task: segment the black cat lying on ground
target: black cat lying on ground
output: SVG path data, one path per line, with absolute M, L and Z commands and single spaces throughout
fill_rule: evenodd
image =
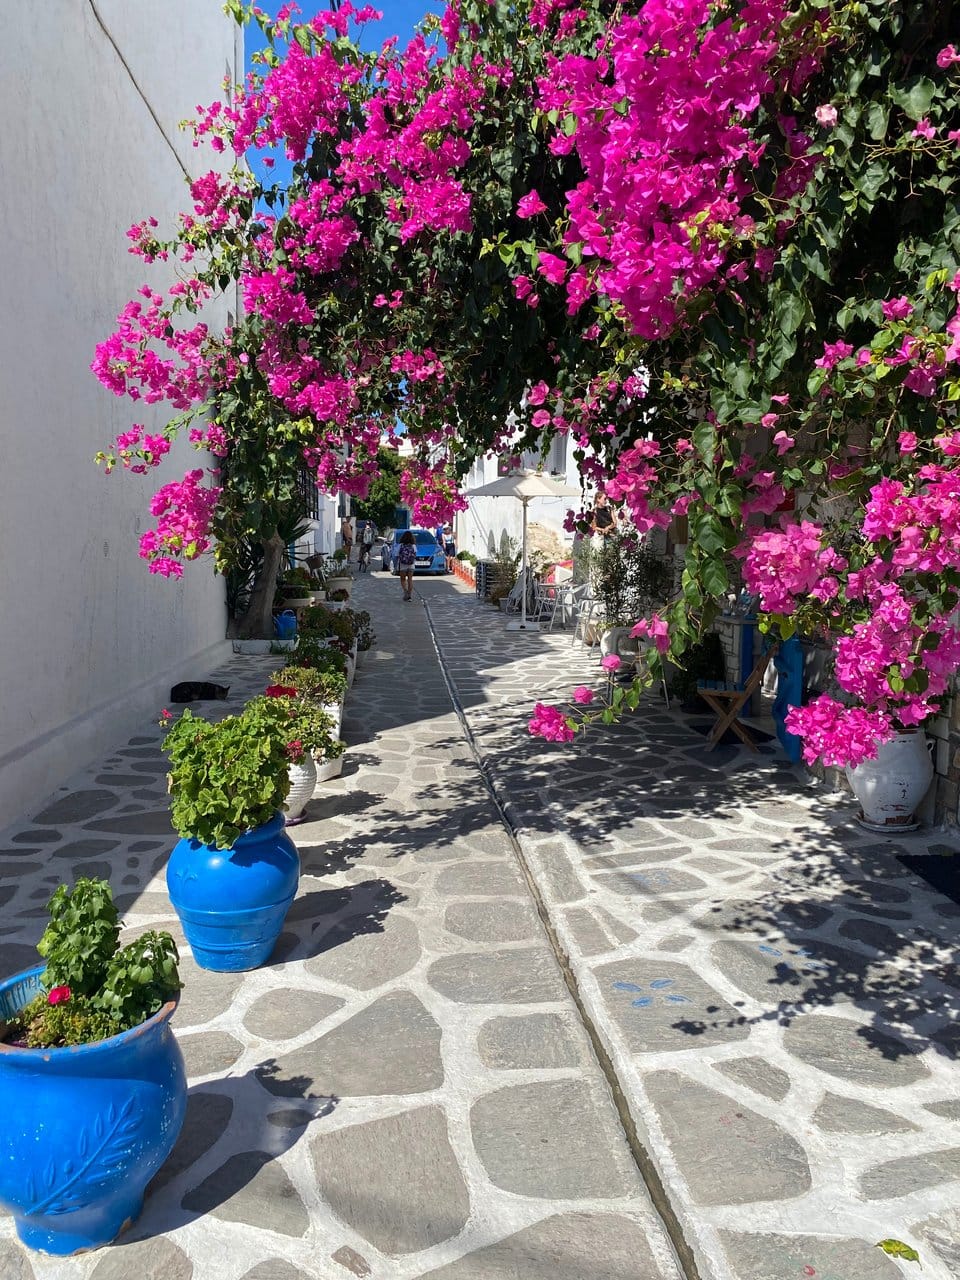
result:
M 186 681 L 174 685 L 170 691 L 170 701 L 176 703 L 187 703 L 199 700 L 223 700 L 227 698 L 229 691 L 229 686 L 222 686 L 208 681 Z

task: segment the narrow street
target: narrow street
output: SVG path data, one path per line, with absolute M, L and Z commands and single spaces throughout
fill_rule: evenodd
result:
M 781 1280 L 813 1275 L 842 1280 L 894 1280 L 905 1273 L 874 1246 L 886 1236 L 918 1239 L 926 1280 L 947 1280 L 960 1269 L 960 1107 L 956 1104 L 957 991 L 949 944 L 960 910 L 911 877 L 895 857 L 899 847 L 858 830 L 848 802 L 805 785 L 771 745 L 756 756 L 730 746 L 706 754 L 704 738 L 651 694 L 634 720 L 566 748 L 529 739 L 524 726 L 534 702 L 598 680 L 597 661 L 563 635 L 506 633 L 503 618 L 454 579 L 417 579 L 412 603 L 403 603 L 396 579 L 380 574 L 357 580 L 353 602 L 371 611 L 378 639 L 347 698 L 344 776 L 321 785 L 294 835 L 303 863 L 301 886 L 271 965 L 240 976 L 199 971 L 183 947 L 184 993 L 175 1022 L 190 1074 L 190 1110 L 179 1145 L 152 1185 L 143 1216 L 115 1247 L 72 1260 L 26 1257 L 7 1218 L 0 1223 L 1 1280 L 462 1280 Z M 158 731 L 151 727 L 62 791 L 62 797 L 4 834 L 0 879 L 5 925 L 0 956 L 8 974 L 31 963 L 50 887 L 74 874 L 109 876 L 132 932 L 159 926 L 181 937 L 162 879 L 171 843 Z M 259 690 L 280 659 L 237 658 L 213 675 L 238 703 Z

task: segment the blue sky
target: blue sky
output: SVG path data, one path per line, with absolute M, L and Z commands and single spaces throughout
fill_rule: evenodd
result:
M 429 12 L 441 13 L 444 7 L 442 0 L 370 0 L 383 14 L 382 21 L 368 23 L 362 33 L 361 46 L 366 49 L 378 49 L 388 37 L 395 35 L 400 38 L 401 46 L 413 35 L 414 26 Z M 245 48 L 247 69 L 251 67 L 250 54 L 262 46 L 262 37 L 256 25 L 252 23 L 244 29 Z M 320 4 L 313 0 L 298 0 L 300 9 L 299 20 L 307 22 L 318 12 L 332 7 L 328 0 Z M 270 176 L 275 180 L 284 181 L 291 167 L 279 156 Z M 261 0 L 261 8 L 272 14 L 278 10 L 282 0 Z M 251 167 L 261 176 L 266 176 L 264 171 L 257 165 L 254 156 L 250 154 Z M 361 0 L 354 0 L 356 8 L 362 7 Z

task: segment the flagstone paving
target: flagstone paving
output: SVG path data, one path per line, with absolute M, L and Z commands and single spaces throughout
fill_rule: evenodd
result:
M 674 713 L 651 693 L 627 724 L 594 730 L 570 747 L 532 740 L 524 729 L 534 700 L 561 702 L 578 682 L 601 686 L 599 666 L 565 635 L 506 632 L 503 617 L 443 582 L 420 586 L 448 676 L 485 772 L 519 843 L 524 865 L 577 986 L 580 1003 L 611 1063 L 643 1148 L 648 1152 L 701 1276 L 713 1280 L 782 1280 L 815 1275 L 840 1280 L 880 1280 L 912 1272 L 881 1254 L 875 1242 L 895 1236 L 919 1248 L 925 1276 L 956 1277 L 960 1218 L 960 971 L 957 967 L 958 907 L 909 874 L 895 855 L 931 847 L 949 853 L 958 843 L 935 831 L 889 839 L 864 833 L 853 821 L 853 802 L 810 783 L 771 742 L 754 755 L 738 745 L 706 752 L 702 722 Z
M 167 927 L 181 942 L 185 987 L 175 1021 L 191 1087 L 181 1141 L 150 1187 L 143 1215 L 115 1246 L 73 1259 L 50 1259 L 21 1250 L 9 1218 L 0 1218 L 0 1280 L 406 1280 L 425 1276 L 460 1280 L 681 1280 L 675 1253 L 632 1156 L 611 1093 L 540 921 L 513 845 L 486 788 L 450 701 L 421 604 L 401 602 L 395 582 L 380 578 L 358 584 L 381 636 L 347 699 L 344 731 L 349 744 L 343 776 L 318 788 L 305 824 L 292 829 L 303 861 L 301 885 L 271 963 L 250 974 L 211 974 L 193 965 L 165 892 L 164 870 L 171 843 L 159 730 L 150 725 L 0 838 L 1 964 L 8 974 L 33 962 L 51 887 L 75 874 L 109 876 L 131 936 L 146 928 Z M 231 702 L 207 704 L 219 714 L 261 688 L 278 659 L 236 658 L 212 677 L 231 688 Z
M 417 581 L 415 602 L 401 603 L 396 581 L 379 573 L 356 584 L 380 636 L 347 701 L 345 775 L 320 787 L 295 835 L 304 868 L 300 889 L 271 964 L 248 975 L 209 975 L 184 958 L 185 988 L 176 1021 L 191 1081 L 188 1117 L 179 1145 L 152 1185 L 143 1216 L 117 1246 L 67 1261 L 25 1254 L 0 1218 L 1 1280 L 493 1280 L 777 1280 L 893 1280 L 913 1269 L 884 1257 L 875 1242 L 897 1236 L 919 1248 L 927 1280 L 955 1278 L 960 1264 L 960 1027 L 956 935 L 960 909 L 908 874 L 894 855 L 952 843 L 936 832 L 883 840 L 858 829 L 850 802 L 806 783 L 770 743 L 754 755 L 737 746 L 706 753 L 703 734 L 651 695 L 637 716 L 566 748 L 529 739 L 524 725 L 535 699 L 560 700 L 573 684 L 599 682 L 597 661 L 562 634 L 506 633 L 502 616 L 451 579 Z M 150 726 L 0 838 L 1 965 L 7 974 L 32 962 L 50 888 L 73 873 L 110 876 L 131 932 L 159 926 L 180 934 L 162 879 L 171 842 L 158 733 Z M 277 660 L 238 658 L 212 676 L 238 699 L 258 690 Z

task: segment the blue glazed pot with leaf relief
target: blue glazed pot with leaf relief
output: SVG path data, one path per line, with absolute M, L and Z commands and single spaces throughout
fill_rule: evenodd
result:
M 184 1121 L 187 1091 L 184 1061 L 169 1024 L 177 1003 L 172 1000 L 145 1022 L 109 1039 L 72 1047 L 27 1049 L 0 1043 L 0 1204 L 13 1215 L 19 1237 L 29 1248 L 56 1255 L 67 1255 L 99 1247 L 112 1241 L 141 1212 L 146 1186 L 170 1154 Z M 0 982 L 0 1019 L 7 1020 L 39 993 L 43 965 Z

